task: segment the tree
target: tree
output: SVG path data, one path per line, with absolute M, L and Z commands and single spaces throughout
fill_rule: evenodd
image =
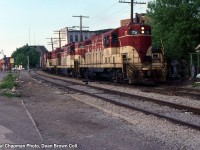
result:
M 162 41 L 165 49 L 165 53 L 168 59 L 172 59 L 176 58 L 177 59 L 184 58 L 189 52 L 193 52 L 195 48 L 199 43 L 200 35 L 200 1 L 198 0 L 157 0 L 155 1 L 149 2 L 148 6 L 149 10 L 148 9 L 147 15 L 151 18 L 151 22 L 150 23 L 152 26 L 153 45 L 157 45 L 158 44 L 161 39 Z
M 21 65 L 22 63 L 23 67 L 26 67 L 28 62 L 27 57 L 28 55 L 29 57 L 29 63 L 30 67 L 36 67 L 39 63 L 40 56 L 39 52 L 35 51 L 37 50 L 33 48 L 28 46 L 29 45 L 26 45 L 22 47 L 17 49 L 12 54 L 12 56 L 15 60 L 15 65 Z

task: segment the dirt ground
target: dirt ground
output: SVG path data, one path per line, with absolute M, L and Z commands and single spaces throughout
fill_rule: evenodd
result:
M 17 98 L 8 98 L 0 96 L 0 149 L 8 149 L 12 147 L 5 148 L 6 144 L 20 144 L 25 147 L 17 149 L 58 149 L 58 146 L 64 146 L 60 149 L 99 150 L 150 150 L 163 149 L 162 143 L 152 137 L 148 137 L 135 132 L 131 129 L 132 125 L 123 120 L 105 113 L 98 109 L 85 104 L 72 98 L 70 95 L 74 94 L 66 89 L 64 90 L 42 82 L 32 79 L 26 71 L 20 73 L 20 83 L 18 89 L 22 96 Z

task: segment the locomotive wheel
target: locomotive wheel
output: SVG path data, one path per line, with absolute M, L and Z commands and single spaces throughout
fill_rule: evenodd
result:
M 122 75 L 123 74 L 118 71 L 113 71 L 111 74 L 111 81 L 115 83 L 122 82 L 123 80 Z

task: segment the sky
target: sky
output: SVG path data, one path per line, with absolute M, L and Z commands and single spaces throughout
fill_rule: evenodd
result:
M 120 26 L 120 20 L 130 18 L 130 4 L 126 3 L 119 3 L 119 0 L 0 0 L 0 51 L 3 50 L 4 51 L 4 55 L 9 56 L 11 55 L 13 51 L 27 44 L 30 45 L 43 45 L 49 50 L 51 50 L 51 46 L 47 43 L 51 41 L 46 38 L 57 37 L 57 35 L 53 32 L 62 29 L 66 27 L 79 26 L 80 24 L 80 19 L 72 16 L 89 16 L 89 18 L 83 18 L 83 26 L 88 26 L 90 30 L 97 30 L 111 28 L 116 28 Z M 138 4 L 134 6 L 134 13 L 146 13 L 146 5 L 140 5 Z M 148 0 L 139 0 L 139 2 L 148 2 Z M 130 2 L 132 0 L 125 0 Z

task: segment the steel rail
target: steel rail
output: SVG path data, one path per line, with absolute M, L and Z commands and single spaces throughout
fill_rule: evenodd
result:
M 177 119 L 169 117 L 164 115 L 158 114 L 154 112 L 149 111 L 142 109 L 119 102 L 112 100 L 108 98 L 102 97 L 101 96 L 90 93 L 83 91 L 80 89 L 76 89 L 65 85 L 59 84 L 60 83 L 50 81 L 46 79 L 44 79 L 40 77 L 37 77 L 41 80 L 61 86 L 67 88 L 69 90 L 74 91 L 80 93 L 81 93 L 94 97 L 98 99 L 100 99 L 113 104 L 119 106 L 132 110 L 138 111 L 148 115 L 153 115 L 159 118 L 162 118 L 174 123 L 177 124 L 181 125 L 186 126 L 193 129 L 200 130 L 200 125 L 190 124 L 192 123 L 187 122 Z
M 111 93 L 115 93 L 116 95 L 120 95 L 121 97 L 121 95 L 132 98 L 139 100 L 153 102 L 153 103 L 166 106 L 180 110 L 182 110 L 194 113 L 195 114 L 200 115 L 200 108 L 193 107 L 179 104 L 165 101 L 152 98 L 142 96 L 138 95 L 131 94 L 123 92 L 115 91 L 116 90 L 107 89 L 103 88 L 90 85 L 81 83 L 79 83 L 71 81 L 67 81 L 63 79 L 59 78 L 55 76 L 52 76 L 50 77 L 58 80 L 67 82 L 73 84 L 84 85 L 98 90 L 102 90 L 106 93 L 110 92 Z M 46 76 L 48 75 L 44 75 L 42 76 Z

